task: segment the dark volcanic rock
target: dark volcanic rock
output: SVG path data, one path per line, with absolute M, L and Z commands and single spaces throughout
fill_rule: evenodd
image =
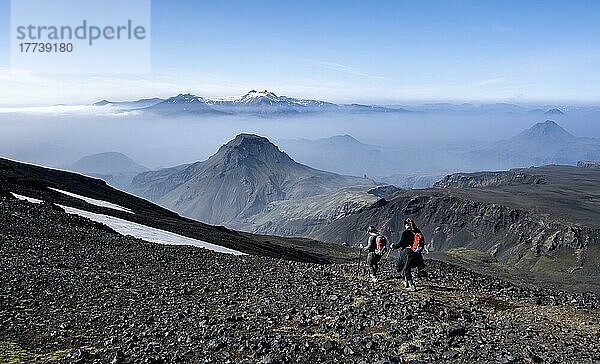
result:
M 510 171 L 490 172 L 462 173 L 458 173 L 446 176 L 444 179 L 434 184 L 434 188 L 462 188 L 485 187 L 494 187 L 516 185 L 532 185 L 546 184 L 547 182 L 543 175 L 539 175 L 532 173 L 525 169 L 515 169 Z
M 378 186 L 369 190 L 368 189 L 368 193 L 376 196 L 388 199 L 398 192 L 402 190 L 392 185 L 384 185 L 382 186 Z
M 428 260 L 428 279 L 416 279 L 417 292 L 407 292 L 394 276 L 392 260 L 382 261 L 381 282 L 374 284 L 358 273 L 356 264 L 311 264 L 271 258 L 224 255 L 193 247 L 152 244 L 106 230 L 84 218 L 67 214 L 46 204 L 38 205 L 12 199 L 0 199 L 0 363 L 17 354 L 27 362 L 54 360 L 61 362 L 166 363 L 178 362 L 249 363 L 327 362 L 334 363 L 518 362 L 537 361 L 593 362 L 600 360 L 600 346 L 598 342 L 600 305 L 595 295 L 566 293 L 529 286 L 516 286 L 495 277 L 482 275 L 440 261 Z
M 9 199 L 13 199 L 14 197 L 11 193 L 0 188 L 0 197 L 6 198 Z

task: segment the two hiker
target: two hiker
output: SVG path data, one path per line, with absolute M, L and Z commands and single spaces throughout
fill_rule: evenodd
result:
M 365 251 L 367 251 L 367 263 L 369 267 L 370 273 L 370 277 L 372 281 L 377 282 L 377 273 L 379 268 L 378 264 L 381 259 L 383 255 L 387 250 L 387 239 L 382 235 L 378 232 L 374 226 L 369 226 L 367 230 L 368 235 L 369 235 L 367 244 L 364 248 Z
M 396 268 L 399 274 L 403 275 L 405 287 L 411 290 L 415 290 L 412 274 L 412 268 L 418 268 L 418 275 L 423 275 L 425 266 L 422 255 L 426 250 L 423 234 L 411 218 L 407 218 L 404 222 L 405 229 L 399 242 L 390 244 L 392 249 L 402 249 L 396 263 Z M 373 281 L 377 282 L 377 273 L 379 269 L 378 263 L 387 250 L 387 240 L 384 236 L 380 234 L 374 226 L 370 226 L 367 230 L 369 237 L 367 246 L 363 249 L 368 252 L 367 257 L 367 261 L 370 271 L 370 276 Z

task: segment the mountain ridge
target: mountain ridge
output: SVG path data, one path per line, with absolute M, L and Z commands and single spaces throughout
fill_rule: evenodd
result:
M 297 98 L 280 95 L 268 90 L 261 91 L 251 90 L 242 96 L 208 98 L 186 93 L 164 99 L 156 98 L 117 102 L 102 100 L 91 105 L 100 107 L 108 105 L 161 114 L 214 114 L 218 115 L 235 114 L 268 115 L 318 113 L 325 112 L 382 112 L 386 113 L 395 112 L 412 112 L 400 107 L 388 107 L 375 105 L 353 104 L 337 104 L 320 100 Z
M 438 188 L 397 192 L 385 205 L 337 219 L 310 236 L 323 241 L 354 242 L 364 235 L 364 226 L 376 225 L 393 240 L 399 239 L 403 230 L 402 221 L 409 216 L 414 218 L 436 251 L 446 252 L 456 249 L 468 249 L 482 253 L 497 260 L 503 264 L 535 273 L 574 274 L 583 277 L 594 277 L 600 267 L 600 195 L 597 187 L 600 183 L 600 170 L 589 169 L 572 166 L 546 166 L 499 172 L 460 173 L 448 176 L 436 185 Z
M 129 189 L 132 193 L 151 200 L 175 210 L 186 216 L 199 219 L 203 221 L 224 224 L 231 224 L 258 213 L 271 202 L 281 200 L 290 200 L 329 193 L 344 187 L 375 185 L 372 181 L 362 178 L 340 175 L 315 169 L 296 162 L 266 138 L 252 134 L 240 134 L 219 148 L 217 152 L 205 161 L 174 169 L 164 169 L 157 171 L 143 173 L 135 177 Z

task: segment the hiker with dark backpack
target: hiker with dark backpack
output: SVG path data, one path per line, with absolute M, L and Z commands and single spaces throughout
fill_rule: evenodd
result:
M 403 233 L 400 242 L 391 245 L 391 249 L 401 249 L 396 265 L 397 272 L 403 275 L 405 287 L 410 290 L 416 290 L 411 272 L 412 268 L 417 268 L 419 277 L 425 274 L 424 270 L 425 266 L 422 254 L 426 249 L 424 237 L 422 233 L 411 218 L 407 218 L 404 222 L 405 231 Z
M 377 273 L 379 269 L 379 262 L 387 250 L 387 240 L 384 236 L 380 234 L 374 226 L 368 226 L 367 232 L 369 236 L 367 245 L 363 249 L 367 252 L 367 263 L 369 267 L 370 273 L 370 277 L 373 282 L 377 282 Z

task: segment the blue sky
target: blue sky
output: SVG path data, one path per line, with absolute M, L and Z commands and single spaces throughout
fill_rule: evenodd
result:
M 282 94 L 323 99 L 340 102 L 395 103 L 438 101 L 495 101 L 525 103 L 599 103 L 600 99 L 600 2 L 596 1 L 292 1 L 220 1 L 152 0 L 152 73 L 146 75 L 114 76 L 60 76 L 25 74 L 9 70 L 9 0 L 0 0 L 0 104 L 17 104 L 24 95 L 33 95 L 38 103 L 69 103 L 86 102 L 100 98 L 130 98 L 150 96 L 166 96 L 181 91 L 210 96 L 240 94 L 250 89 L 269 89 Z

